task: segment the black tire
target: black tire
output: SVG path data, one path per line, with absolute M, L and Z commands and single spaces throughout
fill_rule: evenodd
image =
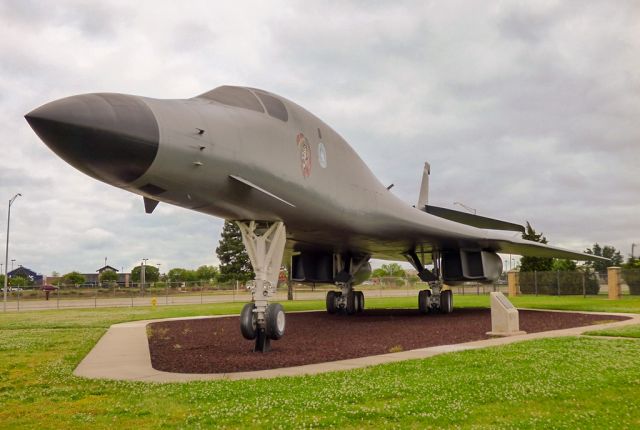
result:
M 335 314 L 337 311 L 336 303 L 336 299 L 337 295 L 335 291 L 328 291 L 326 297 L 326 309 L 329 314 Z
M 355 291 L 353 292 L 354 296 L 354 313 L 358 313 L 362 310 L 360 306 L 359 295 L 357 291 Z
M 246 303 L 242 309 L 240 316 L 240 327 L 242 335 L 245 339 L 252 340 L 256 338 L 257 334 L 257 326 L 254 312 L 253 311 L 255 307 L 253 303 Z
M 285 330 L 285 313 L 283 308 L 281 304 L 277 303 L 273 303 L 268 305 L 265 312 L 266 334 L 270 339 L 277 340 L 281 338 L 284 334 Z
M 440 311 L 445 314 L 451 313 L 453 310 L 453 295 L 451 290 L 443 290 L 445 291 L 441 291 L 440 300 Z
M 358 306 L 358 312 L 363 312 L 365 308 L 365 300 L 364 295 L 362 291 L 358 291 L 357 293 L 356 291 L 357 296 Z
M 349 315 L 353 314 L 357 311 L 356 304 L 356 297 L 355 292 L 351 291 L 347 294 L 346 303 L 346 311 Z
M 418 307 L 420 312 L 424 314 L 428 314 L 430 312 L 430 308 L 428 303 L 428 299 L 431 295 L 431 291 L 429 290 L 421 290 L 420 292 L 419 290 L 418 301 Z

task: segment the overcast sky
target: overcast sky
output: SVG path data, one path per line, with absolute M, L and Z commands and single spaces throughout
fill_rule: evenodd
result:
M 145 215 L 141 198 L 84 176 L 52 153 L 31 130 L 22 116 L 31 109 L 58 98 L 87 92 L 121 92 L 160 98 L 187 98 L 224 84 L 247 85 L 273 91 L 306 107 L 344 136 L 384 183 L 395 183 L 394 193 L 413 205 L 417 197 L 424 160 L 432 164 L 430 203 L 451 208 L 457 200 L 485 215 L 522 223 L 527 220 L 553 244 L 581 250 L 596 242 L 612 245 L 629 255 L 632 241 L 640 244 L 640 9 L 639 1 L 394 2 L 274 2 L 52 1 L 0 0 L 0 238 L 4 244 L 7 200 L 18 191 L 24 195 L 12 208 L 10 259 L 41 273 L 96 270 L 105 262 L 127 271 L 143 257 L 166 268 L 217 264 L 215 249 L 223 221 L 162 203 L 152 215 Z

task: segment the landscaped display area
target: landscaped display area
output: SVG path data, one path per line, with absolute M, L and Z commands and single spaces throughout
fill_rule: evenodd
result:
M 93 380 L 75 377 L 71 373 L 111 324 L 125 321 L 199 315 L 238 314 L 242 303 L 154 307 L 59 310 L 0 314 L 0 428 L 139 428 L 275 427 L 296 428 L 316 426 L 348 428 L 425 427 L 610 428 L 640 427 L 640 328 L 629 327 L 600 333 L 608 337 L 587 336 L 529 341 L 498 347 L 440 355 L 429 359 L 408 361 L 349 371 L 307 376 L 259 380 L 198 382 L 171 384 Z M 526 296 L 512 300 L 517 307 L 612 312 L 640 313 L 640 299 L 632 297 L 611 301 L 601 298 Z M 367 308 L 415 308 L 415 296 L 367 300 Z M 456 296 L 456 307 L 489 307 L 488 296 Z M 284 302 L 287 311 L 322 309 L 325 301 Z

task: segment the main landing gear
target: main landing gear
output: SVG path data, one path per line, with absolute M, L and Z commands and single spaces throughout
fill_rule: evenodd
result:
M 421 313 L 427 314 L 439 311 L 439 312 L 447 314 L 453 312 L 453 295 L 451 290 L 448 289 L 442 290 L 442 284 L 438 282 L 430 282 L 430 289 L 420 290 L 418 296 L 418 307 Z
M 245 305 L 241 311 L 240 320 L 241 334 L 248 340 L 255 340 L 254 352 L 268 352 L 271 347 L 270 341 L 279 339 L 284 335 L 285 327 L 285 313 L 282 306 L 278 303 L 269 303 L 269 300 L 275 293 L 286 240 L 285 225 L 281 222 L 276 222 L 264 228 L 259 228 L 254 220 L 248 223 L 237 222 L 242 235 L 242 239 L 250 259 L 255 275 L 255 279 L 249 287 L 252 293 L 252 302 Z
M 348 314 L 353 314 L 363 312 L 365 303 L 363 291 L 353 291 L 352 286 L 341 286 L 341 291 L 331 291 L 327 292 L 326 301 L 326 309 L 329 314 L 334 314 L 340 312 L 345 312 Z
M 337 288 L 341 291 L 328 291 L 326 298 L 326 309 L 329 314 L 334 314 L 340 312 L 344 312 L 350 315 L 353 314 L 363 312 L 365 307 L 365 301 L 363 292 L 353 290 L 354 283 L 360 282 L 363 278 L 358 274 L 365 273 L 367 277 L 370 272 L 369 255 L 334 254 L 334 278 Z
M 443 288 L 441 264 L 441 256 L 439 252 L 432 252 L 432 258 L 434 266 L 432 272 L 425 267 L 415 251 L 405 254 L 406 258 L 418 272 L 418 275 L 421 280 L 429 284 L 429 289 L 421 290 L 418 295 L 418 307 L 421 313 L 427 314 L 439 311 L 446 314 L 453 312 L 453 294 L 451 290 Z

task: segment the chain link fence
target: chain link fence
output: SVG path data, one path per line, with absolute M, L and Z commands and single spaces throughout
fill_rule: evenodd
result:
M 133 283 L 128 287 L 119 284 L 99 285 L 59 285 L 47 291 L 41 287 L 9 287 L 7 310 L 21 310 L 110 307 L 217 303 L 230 302 L 247 302 L 251 300 L 251 294 L 241 282 L 224 283 L 199 282 L 156 282 L 143 285 Z M 417 297 L 419 290 L 427 288 L 427 284 L 410 277 L 387 277 L 373 279 L 355 288 L 364 292 L 365 297 Z M 290 292 L 285 282 L 278 285 L 274 301 L 297 300 L 325 300 L 327 291 L 336 289 L 334 285 L 326 284 L 302 284 L 292 283 Z M 486 285 L 471 283 L 451 288 L 455 294 L 470 295 L 488 294 L 492 291 L 507 291 L 506 280 L 500 280 L 494 285 Z
M 601 273 L 585 271 L 537 271 L 532 272 L 518 272 L 519 293 L 523 294 L 540 295 L 570 295 L 595 296 L 608 294 L 608 277 L 606 272 Z M 621 274 L 621 291 L 623 295 L 640 295 L 640 269 L 622 269 Z
M 71 285 L 61 285 L 48 291 L 44 290 L 40 287 L 9 287 L 7 310 L 49 309 L 189 304 L 197 304 L 231 302 L 248 302 L 252 296 L 243 283 L 179 282 L 156 282 L 144 285 L 134 284 L 128 287 L 116 284 L 98 286 L 94 285 L 75 286 Z M 580 295 L 584 296 L 607 295 L 607 273 L 589 273 L 580 271 L 572 272 L 519 272 L 519 290 L 521 294 L 540 295 Z M 418 291 L 427 288 L 427 284 L 419 281 L 414 277 L 386 277 L 372 279 L 356 287 L 369 298 L 380 297 L 417 297 Z M 290 298 L 294 300 L 324 300 L 326 292 L 336 287 L 328 284 L 301 284 L 293 283 L 290 292 L 285 282 L 278 286 L 274 300 L 284 301 Z M 450 287 L 454 294 L 465 295 L 486 295 L 494 291 L 508 292 L 507 279 L 503 276 L 492 284 L 468 283 Z M 640 295 L 640 269 L 622 269 L 622 293 L 628 295 Z

